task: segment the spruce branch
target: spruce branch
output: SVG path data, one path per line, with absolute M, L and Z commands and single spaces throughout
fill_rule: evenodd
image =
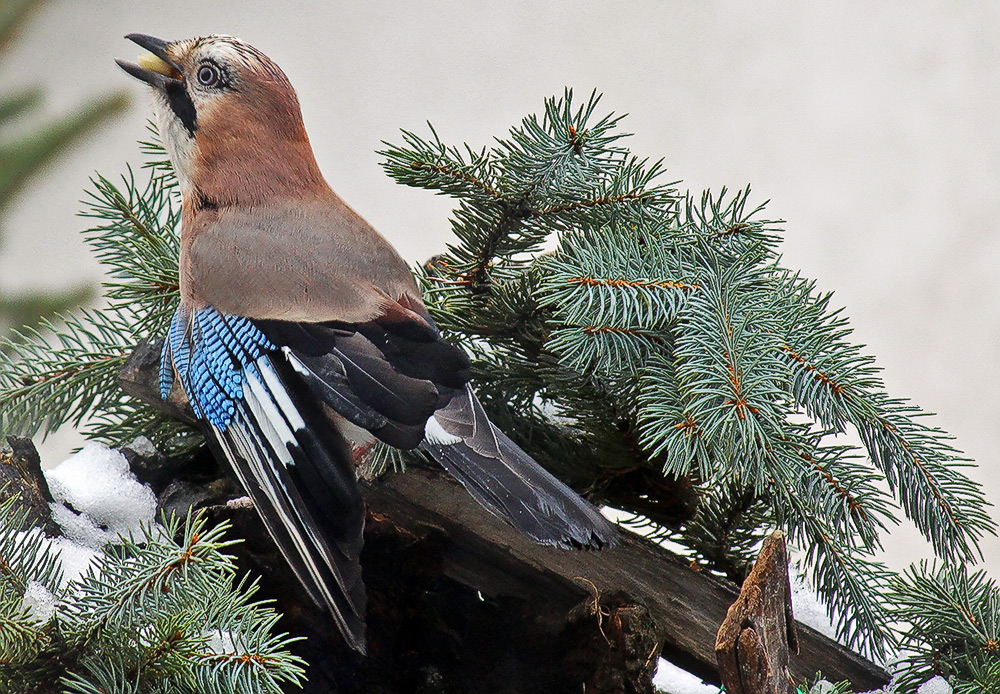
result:
M 497 188 L 493 166 L 492 156 L 485 148 L 478 153 L 467 147 L 463 150 L 456 148 L 450 148 L 443 144 L 432 125 L 427 123 L 432 135 L 432 140 L 425 140 L 410 131 L 401 131 L 406 148 L 396 148 L 385 142 L 389 149 L 380 153 L 387 158 L 383 166 L 400 180 L 413 187 L 419 187 L 458 197 L 476 197 L 487 203 L 503 200 L 503 196 Z
M 558 252 L 539 261 L 545 272 L 545 280 L 540 292 L 543 306 L 553 309 L 553 319 L 562 323 L 581 326 L 586 324 L 614 328 L 642 327 L 648 330 L 664 330 L 670 326 L 687 299 L 699 286 L 694 277 L 694 267 L 683 265 L 668 235 L 636 230 L 622 222 L 600 227 L 563 233 Z
M 30 527 L 27 508 L 17 506 L 17 497 L 12 496 L 0 502 L 0 683 L 5 667 L 27 665 L 50 641 L 46 625 L 34 615 L 25 603 L 25 597 L 31 591 L 42 591 L 57 595 L 61 594 L 62 572 L 58 559 L 40 529 Z
M 773 523 L 773 515 L 764 498 L 755 492 L 736 477 L 721 484 L 705 485 L 702 490 L 701 502 L 694 517 L 677 536 L 678 541 L 692 549 L 698 559 L 709 569 L 720 572 L 736 583 L 741 584 L 748 574 L 756 558 L 760 543 L 766 535 L 761 528 Z
M 525 266 L 518 256 L 536 251 L 553 228 L 567 228 L 584 212 L 610 217 L 628 210 L 658 209 L 675 204 L 671 188 L 646 186 L 660 172 L 659 164 L 652 165 L 627 157 L 627 152 L 613 144 L 624 135 L 614 131 L 620 117 L 609 115 L 595 123 L 590 123 L 600 98 L 595 92 L 584 105 L 574 109 L 571 91 L 567 90 L 564 100 L 548 99 L 543 117 L 529 116 L 494 147 L 477 152 L 468 147 L 462 149 L 445 147 L 433 129 L 430 141 L 404 130 L 402 146 L 391 146 L 382 152 L 386 172 L 401 183 L 431 189 L 461 198 L 451 227 L 458 241 L 438 263 L 448 281 L 468 284 L 479 295 L 493 290 L 493 284 L 509 280 Z M 617 175 L 624 159 L 627 175 Z
M 489 148 L 447 147 L 432 129 L 429 139 L 404 131 L 402 145 L 386 145 L 384 168 L 396 181 L 456 197 L 452 245 L 417 271 L 428 308 L 443 332 L 472 356 L 475 386 L 494 421 L 537 458 L 597 500 L 652 518 L 706 565 L 738 578 L 757 541 L 776 526 L 785 530 L 802 553 L 812 581 L 848 640 L 871 653 L 881 653 L 893 640 L 887 592 L 891 574 L 873 558 L 881 531 L 894 522 L 900 507 L 945 559 L 971 559 L 983 534 L 994 530 L 981 489 L 962 473 L 968 463 L 914 406 L 886 394 L 872 359 L 853 343 L 847 321 L 815 284 L 780 265 L 780 223 L 765 219 L 747 189 L 681 197 L 663 178 L 662 164 L 636 158 L 622 145 L 619 116 L 596 117 L 596 94 L 578 107 L 569 93 L 547 100 L 542 117 L 529 116 Z M 119 392 L 117 370 L 136 341 L 163 333 L 177 299 L 178 195 L 169 165 L 155 141 L 147 144 L 146 178 L 129 171 L 120 184 L 96 177 L 85 214 L 97 221 L 86 237 L 110 272 L 107 309 L 80 313 L 24 337 L 0 363 L 0 425 L 11 431 L 51 430 L 60 424 L 89 422 L 90 433 L 119 443 L 143 432 L 166 445 L 196 444 L 198 436 Z M 157 622 L 138 647 L 194 656 L 207 654 L 194 632 L 171 622 Z M 139 665 L 134 659 L 86 666 L 110 692 Z M 144 579 L 162 590 L 131 592 L 131 611 L 151 600 L 170 605 L 174 571 Z M 238 663 L 246 672 L 267 672 L 266 666 L 225 649 L 201 661 L 207 669 Z M 669 495 L 681 487 L 698 496 L 697 510 L 663 514 L 659 509 L 693 506 Z M 861 433 L 863 450 L 847 448 L 831 438 L 852 427 Z M 377 466 L 401 462 L 382 453 Z
M 166 519 L 163 525 L 144 526 L 139 534 L 106 547 L 83 576 L 67 584 L 62 581 L 59 557 L 48 539 L 37 529 L 22 531 L 23 512 L 13 512 L 15 496 L 0 505 L 0 685 L 7 691 L 142 692 L 239 692 L 276 694 L 302 681 L 304 663 L 287 649 L 294 640 L 276 631 L 277 612 L 255 598 L 256 583 L 236 579 L 235 561 L 223 551 L 235 542 L 225 539 L 226 524 L 209 527 L 202 516 Z M 40 617 L 25 605 L 32 590 L 48 595 L 52 614 Z
M 802 493 L 802 488 L 786 484 L 792 480 L 777 480 L 777 521 L 789 530 L 789 542 L 801 552 L 803 565 L 809 569 L 811 586 L 827 601 L 828 614 L 836 626 L 839 637 L 852 647 L 862 652 L 868 652 L 878 659 L 884 659 L 896 643 L 892 620 L 888 610 L 887 585 L 892 573 L 880 562 L 874 559 L 874 550 L 860 538 L 845 534 L 827 520 L 830 505 Z
M 38 329 L 27 329 L 5 344 L 6 350 L 0 353 L 0 402 L 0 429 L 31 436 L 40 430 L 50 433 L 64 424 L 79 425 L 92 409 L 104 406 L 113 407 L 117 394 L 113 385 L 132 345 L 131 321 L 123 316 L 95 310 L 82 310 L 77 315 L 66 318 L 61 325 L 45 320 Z
M 938 675 L 946 677 L 957 692 L 965 693 L 994 691 L 1000 680 L 1000 588 L 983 570 L 971 572 L 964 566 L 924 562 L 891 579 L 889 598 L 895 606 L 894 616 L 907 625 L 902 644 L 908 654 L 899 664 L 898 684 L 900 691 L 913 691 L 924 682 Z
M 793 371 L 792 390 L 797 405 L 823 425 L 839 433 L 850 423 L 859 433 L 872 462 L 877 466 L 900 502 L 905 513 L 930 542 L 940 557 L 974 560 L 978 555 L 978 539 L 996 530 L 979 487 L 960 472 L 971 462 L 949 444 L 950 438 L 939 429 L 922 424 L 928 415 L 905 401 L 886 394 L 873 361 L 845 339 L 851 333 L 840 311 L 829 311 L 830 294 L 816 296 L 813 283 L 785 273 L 788 296 L 781 301 L 790 313 L 792 330 L 787 331 L 781 348 Z
M 83 235 L 110 275 L 103 285 L 107 306 L 42 321 L 37 328 L 27 328 L 0 343 L 0 430 L 24 435 L 47 434 L 64 425 L 85 426 L 91 436 L 119 446 L 143 434 L 165 449 L 179 449 L 195 444 L 199 438 L 189 427 L 167 419 L 120 391 L 118 372 L 137 343 L 148 336 L 163 334 L 179 299 L 177 274 L 178 234 L 180 208 L 175 176 L 163 161 L 164 151 L 154 138 L 142 145 L 149 159 L 147 179 L 141 183 L 130 168 L 117 185 L 99 174 L 92 181 L 81 216 L 97 221 Z
M 700 492 L 697 514 L 679 527 L 664 529 L 712 566 L 736 577 L 758 539 L 777 524 L 800 545 L 812 580 L 847 640 L 877 654 L 893 641 L 884 595 L 889 572 L 872 557 L 900 507 L 942 557 L 972 559 L 981 536 L 995 530 L 981 489 L 963 474 L 964 460 L 943 433 L 925 424 L 921 411 L 885 393 L 872 359 L 851 342 L 847 321 L 813 283 L 780 265 L 780 222 L 762 218 L 763 205 L 752 204 L 750 188 L 678 198 L 673 183 L 661 184 L 662 165 L 634 157 L 622 144 L 618 116 L 596 117 L 596 98 L 577 108 L 570 93 L 547 101 L 543 118 L 527 117 L 493 148 L 448 147 L 433 130 L 430 140 L 406 131 L 401 145 L 386 148 L 386 172 L 400 182 L 455 196 L 459 203 L 451 224 L 457 241 L 420 273 L 429 309 L 444 331 L 462 344 L 473 358 L 476 383 L 491 414 L 539 459 L 598 494 L 602 501 L 638 513 L 657 505 L 630 492 L 616 497 L 616 481 L 623 470 L 650 469 L 672 478 L 689 478 Z M 840 445 L 832 438 L 852 427 L 862 434 L 863 452 Z M 552 237 L 555 250 L 542 252 L 543 242 Z

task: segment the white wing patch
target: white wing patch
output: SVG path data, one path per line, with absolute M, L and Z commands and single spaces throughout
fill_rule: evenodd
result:
M 305 430 L 305 423 L 284 389 L 267 356 L 266 355 L 257 359 L 255 363 L 269 392 L 290 426 L 296 431 Z
M 462 441 L 461 437 L 451 434 L 445 430 L 433 415 L 427 421 L 425 428 L 425 439 L 429 444 L 440 445 L 450 445 L 458 443 Z

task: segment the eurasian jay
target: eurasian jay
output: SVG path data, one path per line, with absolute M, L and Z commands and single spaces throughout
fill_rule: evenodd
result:
M 161 394 L 166 398 L 175 387 L 183 389 L 215 454 L 228 462 L 247 491 L 272 537 L 312 599 L 330 612 L 350 646 L 365 652 L 365 591 L 359 567 L 365 507 L 357 485 L 352 447 L 378 440 L 403 449 L 421 448 L 442 464 L 483 505 L 537 542 L 568 548 L 599 548 L 615 542 L 616 530 L 598 510 L 542 468 L 490 422 L 469 384 L 471 363 L 464 352 L 441 338 L 407 265 L 391 245 L 328 186 L 317 166 L 303 123 L 295 91 L 280 68 L 260 51 L 233 37 L 215 36 L 171 42 L 136 33 L 126 37 L 150 52 L 134 64 L 118 61 L 123 70 L 152 86 L 159 129 L 183 194 L 179 266 L 181 302 L 164 343 L 160 375 Z

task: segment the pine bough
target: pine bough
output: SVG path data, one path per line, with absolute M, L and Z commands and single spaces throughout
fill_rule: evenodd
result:
M 662 163 L 638 159 L 622 146 L 619 116 L 595 117 L 598 96 L 577 107 L 570 93 L 546 101 L 542 117 L 529 116 L 488 149 L 447 147 L 432 129 L 428 138 L 404 131 L 401 145 L 386 144 L 384 170 L 397 181 L 456 198 L 451 224 L 455 241 L 416 271 L 438 326 L 473 356 L 477 389 L 494 419 L 548 467 L 601 501 L 641 514 L 641 505 L 609 493 L 614 478 L 637 470 L 692 482 L 698 497 L 694 515 L 680 524 L 657 523 L 654 532 L 682 545 L 704 566 L 741 581 L 763 537 L 776 527 L 785 530 L 846 642 L 878 658 L 895 649 L 901 636 L 897 621 L 918 624 L 924 610 L 951 609 L 940 605 L 893 610 L 900 597 L 936 575 L 928 566 L 898 578 L 875 558 L 882 532 L 905 514 L 948 565 L 975 561 L 982 535 L 995 532 L 981 489 L 962 472 L 969 462 L 917 407 L 886 393 L 873 360 L 851 341 L 847 319 L 811 281 L 781 266 L 779 222 L 764 220 L 748 189 L 688 196 L 662 180 Z M 29 434 L 87 421 L 91 435 L 119 445 L 142 433 L 171 448 L 197 445 L 197 435 L 121 394 L 114 378 L 137 340 L 162 333 L 177 300 L 176 256 L 179 204 L 169 164 L 152 161 L 147 185 L 140 187 L 131 171 L 120 188 L 98 177 L 85 214 L 99 221 L 86 237 L 108 269 L 107 308 L 81 313 L 10 343 L 0 371 L 0 430 Z M 916 683 L 932 675 L 937 659 L 908 660 Z M 968 619 L 958 638 L 976 644 L 979 633 Z M 986 649 L 975 668 L 995 667 L 995 650 Z M 863 447 L 846 446 L 837 435 L 854 431 Z M 954 580 L 973 589 L 977 580 L 964 574 Z
M 21 530 L 26 519 L 10 498 L 0 508 L 0 687 L 5 692 L 63 691 L 72 694 L 213 693 L 280 694 L 283 684 L 301 682 L 304 663 L 287 650 L 294 639 L 272 633 L 279 615 L 262 603 L 253 601 L 256 585 L 245 580 L 237 581 L 233 560 L 221 551 L 233 542 L 223 540 L 225 525 L 209 529 L 199 517 L 144 528 L 141 537 L 122 538 L 121 543 L 109 545 L 81 578 L 64 583 L 56 552 L 39 529 Z

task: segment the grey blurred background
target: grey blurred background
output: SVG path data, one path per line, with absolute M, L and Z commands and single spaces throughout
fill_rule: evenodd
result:
M 771 200 L 766 216 L 786 220 L 785 263 L 818 280 L 851 317 L 856 339 L 878 358 L 889 392 L 938 413 L 934 419 L 980 467 L 971 471 L 998 503 L 1000 293 L 994 280 L 1000 255 L 1000 3 L 975 3 L 849 0 L 834 3 L 644 0 L 635 2 L 514 0 L 506 2 L 310 2 L 53 0 L 37 15 L 0 67 L 0 83 L 6 87 L 42 82 L 53 114 L 95 94 L 123 87 L 137 95 L 132 109 L 48 169 L 13 208 L 0 258 L 0 286 L 9 291 L 66 288 L 101 279 L 98 264 L 88 253 L 79 234 L 87 222 L 75 216 L 90 174 L 116 175 L 141 160 L 135 141 L 144 137 L 149 106 L 141 87 L 114 66 L 114 57 L 133 59 L 139 49 L 121 37 L 135 31 L 170 39 L 218 32 L 241 36 L 274 58 L 297 86 L 316 155 L 331 184 L 414 262 L 440 251 L 448 238 L 449 200 L 395 185 L 381 173 L 375 151 L 402 127 L 420 130 L 429 119 L 446 142 L 482 145 L 567 85 L 583 96 L 595 87 L 604 94 L 603 109 L 630 113 L 624 124 L 634 153 L 666 160 L 670 176 L 692 190 L 752 184 L 758 201 Z M 903 526 L 887 540 L 888 559 L 897 568 L 930 552 L 915 532 Z M 50 438 L 43 451 L 49 463 L 61 460 L 79 439 L 65 434 Z M 1000 578 L 1000 540 L 985 542 L 987 565 Z

